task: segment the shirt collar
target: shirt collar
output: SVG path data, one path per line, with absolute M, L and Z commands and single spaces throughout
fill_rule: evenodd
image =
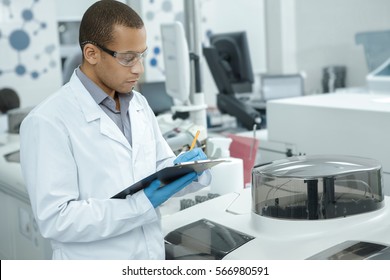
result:
M 112 98 L 109 96 L 97 85 L 86 75 L 81 71 L 80 67 L 79 66 L 76 70 L 76 74 L 78 78 L 79 78 L 81 82 L 90 94 L 97 104 L 101 104 L 106 98 Z M 133 95 L 132 91 L 128 94 L 119 94 L 119 96 L 121 103 L 124 102 L 123 104 L 128 106 L 129 103 L 133 96 Z

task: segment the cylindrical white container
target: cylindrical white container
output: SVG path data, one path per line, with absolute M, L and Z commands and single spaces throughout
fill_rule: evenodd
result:
M 210 192 L 222 195 L 227 193 L 236 192 L 240 192 L 244 187 L 243 162 L 243 160 L 238 158 L 226 158 L 230 162 L 225 162 L 211 168 L 212 180 L 210 187 Z

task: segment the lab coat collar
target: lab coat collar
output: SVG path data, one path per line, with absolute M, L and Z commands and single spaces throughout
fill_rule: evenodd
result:
M 101 118 L 101 109 L 83 85 L 78 77 L 77 78 L 76 72 L 74 72 L 69 82 L 69 86 L 71 87 L 72 92 L 75 96 L 75 97 L 80 104 L 80 108 L 83 113 L 85 118 L 87 122 L 91 122 L 93 121 Z
M 106 114 L 95 101 L 90 94 L 83 85 L 77 76 L 75 72 L 74 72 L 69 82 L 70 87 L 80 105 L 80 109 L 84 115 L 87 122 L 92 122 L 100 119 L 100 133 L 120 143 L 129 150 L 133 150 L 126 138 L 120 130 L 110 118 Z M 137 107 L 140 105 L 136 105 Z

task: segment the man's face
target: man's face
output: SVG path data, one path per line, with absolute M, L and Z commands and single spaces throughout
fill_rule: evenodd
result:
M 98 62 L 95 66 L 94 70 L 95 78 L 95 82 L 108 94 L 112 94 L 113 92 L 126 93 L 130 92 L 144 72 L 143 60 L 141 59 L 136 62 L 133 66 L 125 66 L 119 63 L 118 59 L 100 49 L 100 53 Z M 139 29 L 126 27 L 118 25 L 114 27 L 113 37 L 114 41 L 103 47 L 121 54 L 123 53 L 130 52 L 142 53 L 147 49 L 146 40 L 146 33 L 145 28 Z

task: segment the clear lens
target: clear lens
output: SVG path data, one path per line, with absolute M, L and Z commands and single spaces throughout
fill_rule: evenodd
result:
M 118 61 L 121 65 L 130 67 L 135 65 L 136 64 L 141 60 L 142 61 L 145 57 L 147 53 L 147 49 L 145 52 L 141 53 L 130 52 L 126 53 L 116 53 L 116 57 Z

